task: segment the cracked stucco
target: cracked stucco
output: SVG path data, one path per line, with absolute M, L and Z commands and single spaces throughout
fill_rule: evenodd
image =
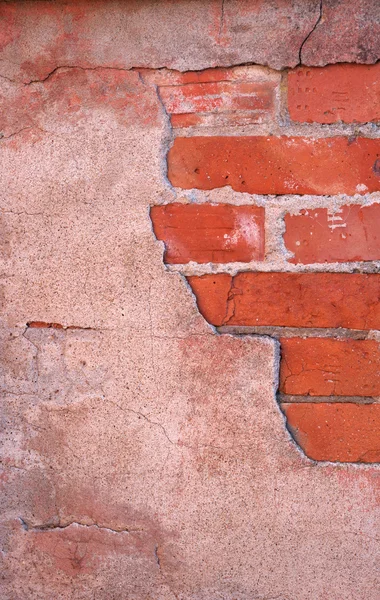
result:
M 262 599 L 313 600 L 328 592 L 329 600 L 377 600 L 376 572 L 378 467 L 317 464 L 304 458 L 287 433 L 275 396 L 278 374 L 278 342 L 267 337 L 216 335 L 201 317 L 181 275 L 162 265 L 163 245 L 153 239 L 148 206 L 172 200 L 174 194 L 165 177 L 164 160 L 171 133 L 156 91 L 133 73 L 115 70 L 132 89 L 144 90 L 156 116 L 149 125 L 140 123 L 144 115 L 104 104 L 78 103 L 76 112 L 59 111 L 59 98 L 73 92 L 72 103 L 88 86 L 97 84 L 100 73 L 89 65 L 76 80 L 75 69 L 60 69 L 62 93 L 42 107 L 41 127 L 34 138 L 27 129 L 2 143 L 2 236 L 1 293 L 5 309 L 1 329 L 3 347 L 2 458 L 4 490 L 2 496 L 1 551 L 3 598 L 78 600 L 141 599 L 152 596 L 157 600 Z M 43 66 L 43 74 L 28 75 L 6 59 L 1 72 L 10 79 L 44 79 L 57 65 Z M 77 330 L 25 327 L 32 321 L 78 326 Z M 199 200 L 237 197 L 228 189 L 197 196 Z M 208 47 L 193 65 L 194 69 L 210 64 Z M 29 20 L 30 34 L 41 41 L 43 33 Z M 53 75 L 45 82 L 27 86 L 45 90 L 55 79 Z M 5 97 L 16 84 L 3 81 Z M 178 53 L 176 60 L 185 67 L 189 58 Z M 193 17 L 193 10 L 181 23 L 184 30 Z M 282 212 L 285 199 L 272 199 Z M 315 2 L 307 30 L 315 23 Z M 149 55 L 148 66 L 160 60 Z

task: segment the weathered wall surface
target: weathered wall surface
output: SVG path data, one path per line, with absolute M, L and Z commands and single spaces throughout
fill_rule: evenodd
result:
M 4 2 L 0 4 L 1 156 L 2 441 L 1 597 L 5 599 L 177 600 L 378 600 L 379 489 L 377 418 L 378 374 L 376 359 L 379 238 L 373 223 L 378 219 L 378 68 L 375 64 L 350 79 L 350 99 L 337 102 L 333 82 L 347 81 L 345 70 L 310 70 L 318 80 L 300 91 L 292 83 L 300 71 L 278 71 L 287 67 L 346 62 L 370 64 L 379 60 L 379 9 L 376 1 L 272 2 L 140 2 Z M 332 463 L 319 456 L 307 457 L 290 437 L 278 400 L 280 345 L 291 352 L 294 341 L 318 344 L 342 327 L 348 344 L 366 344 L 361 380 L 356 375 L 355 394 L 335 385 L 316 396 L 352 396 L 348 415 L 335 414 L 334 427 L 352 425 L 345 451 L 355 437 L 356 411 L 370 407 L 372 412 L 359 439 L 372 442 L 364 464 L 355 464 L 338 442 Z M 302 414 L 292 414 L 305 390 L 284 389 L 287 419 L 318 428 L 319 420 L 303 397 Z M 260 280 L 269 307 L 252 321 L 252 277 L 268 273 L 282 281 Z M 199 229 L 203 206 L 211 210 L 212 224 L 234 231 L 226 247 L 212 230 L 206 244 Z M 158 233 L 153 213 L 169 215 L 177 210 L 175 244 Z M 286 308 L 295 275 L 300 290 L 305 274 L 314 277 L 303 290 L 302 305 L 290 316 Z M 345 218 L 355 244 L 330 240 L 335 217 Z M 174 72 L 236 65 L 244 62 L 265 65 L 194 74 Z M 333 294 L 349 289 L 353 306 L 332 305 Z M 221 182 L 221 159 L 231 155 L 233 166 Z M 320 226 L 323 243 L 312 246 L 314 228 Z M 278 149 L 280 136 L 289 136 L 293 146 Z M 185 88 L 198 83 L 215 83 L 217 88 Z M 252 153 L 259 152 L 264 168 L 258 169 Z M 318 312 L 308 308 L 318 291 Z M 183 211 L 195 206 L 196 214 L 183 218 Z M 281 288 L 281 304 L 269 302 Z M 313 88 L 324 90 L 322 107 Z M 279 173 L 265 171 L 275 159 Z M 271 150 L 262 150 L 263 139 L 270 139 Z M 248 144 L 239 155 L 232 144 Z M 365 81 L 364 102 L 357 81 Z M 292 175 L 286 172 L 294 148 Z M 199 289 L 208 289 L 203 306 Z M 299 327 L 313 332 L 299 337 Z M 208 143 L 196 146 L 201 135 Z M 326 151 L 326 138 L 335 139 Z

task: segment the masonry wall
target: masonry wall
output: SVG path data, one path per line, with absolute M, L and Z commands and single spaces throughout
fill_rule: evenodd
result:
M 380 9 L 376 0 L 266 1 L 60 1 L 0 2 L 0 55 L 2 354 L 1 597 L 7 600 L 173 600 L 377 600 L 379 595 L 380 331 L 380 69 Z
M 319 68 L 301 67 L 282 73 L 258 67 L 242 67 L 181 74 L 161 71 L 153 77 L 173 127 L 173 141 L 168 156 L 168 179 L 182 197 L 177 202 L 152 207 L 151 215 L 156 236 L 165 243 L 165 263 L 186 276 L 203 317 L 221 333 L 267 335 L 280 340 L 281 352 L 278 397 L 290 431 L 309 458 L 337 462 L 380 462 L 380 359 L 378 330 L 380 326 L 380 205 L 376 193 L 380 185 L 380 150 L 375 124 L 380 118 L 380 93 L 379 66 L 337 64 Z M 227 187 L 224 197 L 202 195 L 198 190 L 206 191 Z

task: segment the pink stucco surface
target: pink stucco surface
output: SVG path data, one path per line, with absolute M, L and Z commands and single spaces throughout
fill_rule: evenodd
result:
M 165 269 L 162 243 L 155 240 L 149 215 L 149 206 L 176 199 L 166 176 L 166 155 L 172 131 L 154 84 L 132 67 L 170 67 L 189 69 L 251 61 L 279 67 L 297 65 L 300 45 L 317 19 L 320 2 L 226 2 L 222 23 L 220 2 L 143 2 L 3 2 L 0 7 L 3 21 L 0 73 L 1 99 L 1 278 L 2 408 L 3 440 L 1 484 L 1 599 L 15 600 L 378 600 L 379 518 L 380 471 L 378 467 L 315 463 L 303 456 L 290 437 L 275 397 L 278 377 L 278 342 L 267 337 L 217 335 L 201 316 L 183 276 Z M 29 322 L 58 323 L 64 328 L 26 326 Z M 287 40 L 285 31 L 297 21 L 297 31 Z M 282 43 L 276 45 L 276 22 L 282 29 Z

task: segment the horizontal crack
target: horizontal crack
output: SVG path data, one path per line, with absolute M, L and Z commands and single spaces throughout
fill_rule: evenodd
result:
M 64 325 L 57 323 L 53 323 L 38 321 L 31 321 L 26 324 L 26 328 L 37 329 L 42 329 L 49 328 L 61 330 L 89 330 L 93 331 L 94 329 L 90 327 L 85 327 L 73 325 Z
M 90 524 L 77 521 L 71 521 L 63 525 L 59 524 L 57 525 L 49 523 L 50 524 L 43 524 L 35 526 L 30 525 L 27 521 L 21 517 L 18 517 L 24 530 L 29 531 L 40 531 L 63 530 L 68 528 L 72 526 L 76 526 L 88 529 L 94 529 L 107 531 L 113 533 L 136 533 L 145 531 L 140 529 L 132 529 L 125 527 L 116 528 L 112 528 L 94 523 Z
M 8 77 L 0 73 L 0 78 L 23 86 L 28 86 L 34 84 L 44 83 L 48 80 L 54 75 L 61 70 L 70 70 L 93 71 L 102 70 L 123 71 L 127 72 L 139 70 L 135 67 L 128 68 L 118 67 L 103 66 L 85 67 L 78 65 L 58 65 L 53 69 L 44 77 L 40 79 L 32 79 L 28 81 L 24 82 L 14 79 Z

